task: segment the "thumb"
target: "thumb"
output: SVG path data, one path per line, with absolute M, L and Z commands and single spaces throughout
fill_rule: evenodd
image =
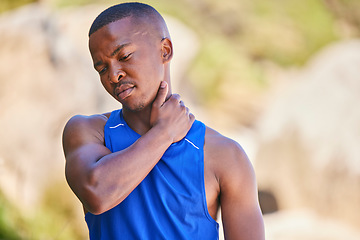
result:
M 168 91 L 168 85 L 166 81 L 162 81 L 160 84 L 160 86 L 156 97 L 153 103 L 153 107 L 155 107 L 159 108 L 163 105 L 166 100 L 166 98 Z

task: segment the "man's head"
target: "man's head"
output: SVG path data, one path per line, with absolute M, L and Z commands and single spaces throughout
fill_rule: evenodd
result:
M 99 29 L 108 24 L 122 19 L 128 17 L 132 17 L 135 19 L 142 19 L 146 21 L 150 21 L 150 22 L 158 27 L 159 35 L 161 32 L 162 38 L 170 38 L 165 22 L 161 15 L 157 11 L 157 10 L 150 6 L 146 4 L 135 2 L 130 2 L 128 3 L 124 3 L 112 6 L 100 13 L 94 21 L 91 26 L 89 32 L 89 37 L 95 32 Z
M 138 111 L 150 106 L 155 97 L 161 81 L 165 80 L 170 83 L 169 63 L 172 57 L 172 45 L 168 31 L 164 20 L 158 12 L 150 6 L 140 3 L 123 3 L 109 8 L 102 12 L 94 21 L 89 32 L 89 46 L 95 69 L 99 72 L 101 81 L 106 90 L 116 99 L 123 104 L 123 108 L 134 111 Z

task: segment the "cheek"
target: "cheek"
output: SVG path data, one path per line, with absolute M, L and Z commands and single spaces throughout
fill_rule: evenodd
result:
M 111 83 L 110 85 L 108 80 L 107 82 L 105 79 L 105 77 L 101 77 L 100 80 L 100 81 L 102 85 L 108 93 L 112 95 L 113 93 L 111 92 L 113 92 L 111 87 Z
M 148 59 L 148 62 L 142 64 L 137 68 L 133 70 L 131 75 L 140 80 L 142 85 L 146 87 L 148 91 L 151 91 L 154 86 L 155 85 L 159 85 L 162 80 L 164 80 L 164 71 L 163 66 L 153 62 L 152 59 Z
M 160 84 L 161 81 L 165 80 L 164 77 L 164 66 L 161 64 L 152 64 L 152 66 L 150 68 L 149 72 L 151 72 L 151 77 L 152 84 L 157 83 L 155 84 Z
M 100 81 L 101 83 L 104 88 L 107 89 L 107 87 L 106 80 L 105 82 L 101 76 Z
M 152 52 L 148 54 L 149 58 L 148 56 L 146 63 L 148 71 L 151 72 L 152 75 L 156 80 L 161 81 L 164 75 L 164 65 L 160 56 L 161 56 L 161 54 L 156 52 Z

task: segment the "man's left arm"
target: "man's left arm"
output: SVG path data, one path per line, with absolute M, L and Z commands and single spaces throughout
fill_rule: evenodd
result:
M 225 240 L 264 240 L 265 238 L 263 219 L 258 200 L 258 195 L 255 174 L 252 166 L 247 156 L 241 146 L 234 141 L 230 140 L 227 145 L 226 149 L 223 153 L 222 168 L 220 179 L 220 200 Z

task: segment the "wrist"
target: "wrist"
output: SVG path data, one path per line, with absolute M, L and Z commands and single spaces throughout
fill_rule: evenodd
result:
M 171 133 L 171 132 L 167 130 L 168 129 L 164 127 L 159 123 L 155 125 L 148 131 L 154 134 L 155 136 L 154 138 L 155 140 L 165 144 L 168 146 L 169 146 L 173 143 L 174 139 L 174 138 Z

